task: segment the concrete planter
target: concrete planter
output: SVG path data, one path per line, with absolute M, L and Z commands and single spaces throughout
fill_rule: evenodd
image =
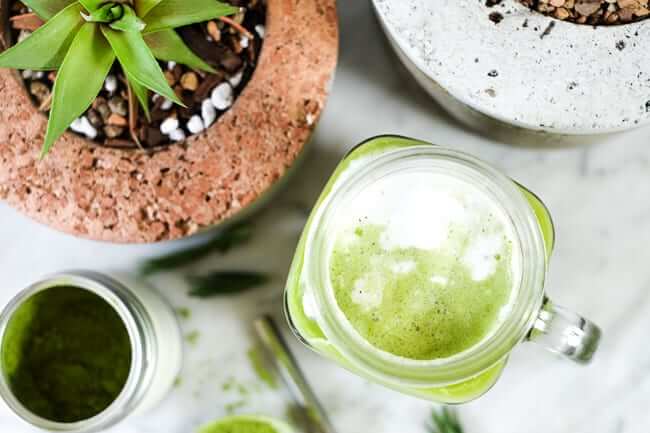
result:
M 232 108 L 204 133 L 150 155 L 141 152 L 100 147 L 74 134 L 66 134 L 45 160 L 37 160 L 47 120 L 32 104 L 14 71 L 0 70 L 0 199 L 36 220 L 66 233 L 97 240 L 128 243 L 153 242 L 184 237 L 229 221 L 259 203 L 276 187 L 302 153 L 326 102 L 337 61 L 338 47 L 338 28 L 335 0 L 268 0 L 266 38 L 254 75 Z M 4 33 L 7 23 L 7 0 L 0 7 Z
M 474 127 L 486 130 L 506 124 L 532 130 L 576 135 L 609 133 L 634 128 L 650 121 L 650 58 L 647 54 L 644 42 L 650 34 L 650 20 L 630 24 L 597 28 L 560 21 L 529 10 L 516 0 L 505 0 L 499 5 L 490 8 L 482 0 L 373 0 L 376 11 L 389 40 L 405 65 L 425 89 L 456 117 Z M 497 24 L 490 19 L 490 13 L 499 13 L 503 19 Z

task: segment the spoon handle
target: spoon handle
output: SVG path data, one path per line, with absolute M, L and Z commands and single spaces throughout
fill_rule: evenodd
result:
M 289 347 L 281 333 L 275 321 L 270 316 L 264 316 L 254 321 L 254 328 L 266 351 L 272 359 L 280 375 L 288 387 L 299 409 L 308 433 L 336 433 L 323 408 L 306 379 Z

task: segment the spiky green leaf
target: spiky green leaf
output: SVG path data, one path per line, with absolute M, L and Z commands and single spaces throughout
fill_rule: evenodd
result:
M 432 412 L 432 422 L 430 426 L 430 433 L 463 433 L 463 428 L 458 418 L 456 411 L 447 407 L 443 407 L 442 409 L 434 409 Z
M 168 84 L 158 63 L 139 32 L 126 32 L 114 30 L 107 26 L 103 25 L 101 27 L 102 31 L 108 40 L 124 70 L 131 80 L 171 100 L 180 105 L 184 105 L 183 104 Z
M 97 8 L 92 10 L 87 13 L 82 13 L 83 18 L 88 22 L 105 23 L 110 23 L 123 17 L 124 13 L 124 6 L 110 3 Z
M 144 18 L 147 25 L 144 33 L 152 33 L 167 29 L 175 28 L 209 20 L 224 16 L 236 14 L 239 10 L 239 8 L 213 0 L 165 0 L 152 9 Z
M 167 61 L 171 61 L 185 65 L 191 68 L 212 73 L 216 72 L 213 68 L 198 56 L 187 46 L 179 35 L 173 30 L 169 29 L 158 32 L 145 35 L 144 40 L 151 49 L 155 57 L 160 60 Z
M 101 89 L 115 59 L 115 55 L 97 25 L 90 23 L 85 23 L 79 30 L 58 72 L 53 91 L 52 106 L 45 140 L 42 152 L 42 156 L 47 154 L 55 142 L 65 131 L 74 120 L 87 110 Z
M 107 5 L 107 0 L 79 0 L 79 1 L 89 13 L 91 13 L 101 8 L 102 7 Z M 108 4 L 109 8 L 112 5 Z
M 49 20 L 61 11 L 70 5 L 77 2 L 77 0 L 24 0 L 21 2 L 34 11 L 39 17 L 45 20 Z
M 137 16 L 135 12 L 132 8 L 128 6 L 123 6 L 123 16 L 119 19 L 113 22 L 111 22 L 110 27 L 115 30 L 141 32 L 147 25 Z
M 148 89 L 140 84 L 134 79 L 132 79 L 127 73 L 127 78 L 130 87 L 144 111 L 146 117 L 150 120 L 150 114 L 148 102 L 149 93 Z
M 163 0 L 135 0 L 135 8 L 136 12 L 139 17 L 144 17 L 155 7 Z
M 80 14 L 82 8 L 80 4 L 76 3 L 67 7 L 34 32 L 31 36 L 0 54 L 0 67 L 5 68 L 43 70 L 53 70 L 60 67 L 73 40 L 84 22 Z

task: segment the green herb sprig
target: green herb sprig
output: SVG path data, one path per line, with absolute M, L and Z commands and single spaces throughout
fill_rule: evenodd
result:
M 269 279 L 267 275 L 258 272 L 238 271 L 218 271 L 204 275 L 187 277 L 191 287 L 189 295 L 194 297 L 205 298 L 237 294 L 262 285 L 268 282 Z
M 47 130 L 40 157 L 45 156 L 71 123 L 87 110 L 97 96 L 116 59 L 122 67 L 130 87 L 148 116 L 148 92 L 152 91 L 182 106 L 182 102 L 168 84 L 157 60 L 178 62 L 194 69 L 210 72 L 215 70 L 189 49 L 173 29 L 234 14 L 240 9 L 214 0 L 22 0 L 24 4 L 33 10 L 45 23 L 26 39 L 0 54 L 0 68 L 27 69 L 42 71 L 57 70 L 57 74 L 53 90 L 51 108 Z
M 252 231 L 250 225 L 239 225 L 226 230 L 221 231 L 204 243 L 163 256 L 151 259 L 144 262 L 140 268 L 141 275 L 150 275 L 175 269 L 189 265 L 198 261 L 214 253 L 225 254 L 233 248 L 241 245 L 249 241 L 251 237 Z
M 140 274 L 147 276 L 158 273 L 177 269 L 191 265 L 215 253 L 224 254 L 232 249 L 249 241 L 252 234 L 252 228 L 248 225 L 238 225 L 226 230 L 222 230 L 209 240 L 201 244 L 163 256 L 148 260 L 141 265 Z M 267 275 L 259 272 L 243 271 L 214 271 L 201 275 L 186 275 L 186 279 L 190 285 L 189 296 L 204 298 L 236 294 L 264 284 L 270 279 Z
M 429 433 L 464 433 L 463 428 L 458 418 L 456 411 L 452 410 L 447 407 L 443 407 L 442 409 L 436 409 L 432 410 L 431 423 L 429 426 Z

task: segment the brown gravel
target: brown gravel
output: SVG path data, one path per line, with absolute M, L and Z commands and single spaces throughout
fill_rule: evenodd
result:
M 560 20 L 581 24 L 596 25 L 613 25 L 624 24 L 641 20 L 650 17 L 650 0 L 518 0 L 532 9 Z
M 182 28 L 177 31 L 191 49 L 217 70 L 216 74 L 209 74 L 169 62 L 160 62 L 167 81 L 188 108 L 181 108 L 154 94 L 150 93 L 151 122 L 147 120 L 139 105 L 135 104 L 120 66 L 116 62 L 93 106 L 70 126 L 72 131 L 99 144 L 110 147 L 157 149 L 175 142 L 185 141 L 188 137 L 201 133 L 212 125 L 229 110 L 252 76 L 263 44 L 266 16 L 266 2 L 262 0 L 226 0 L 231 4 L 242 7 L 243 11 L 235 16 Z M 20 71 L 34 103 L 44 114 L 49 112 L 55 75 L 34 71 Z M 23 39 L 43 23 L 19 1 L 13 1 L 10 21 L 15 41 Z M 226 86 L 225 97 L 213 96 L 213 91 L 220 86 Z

